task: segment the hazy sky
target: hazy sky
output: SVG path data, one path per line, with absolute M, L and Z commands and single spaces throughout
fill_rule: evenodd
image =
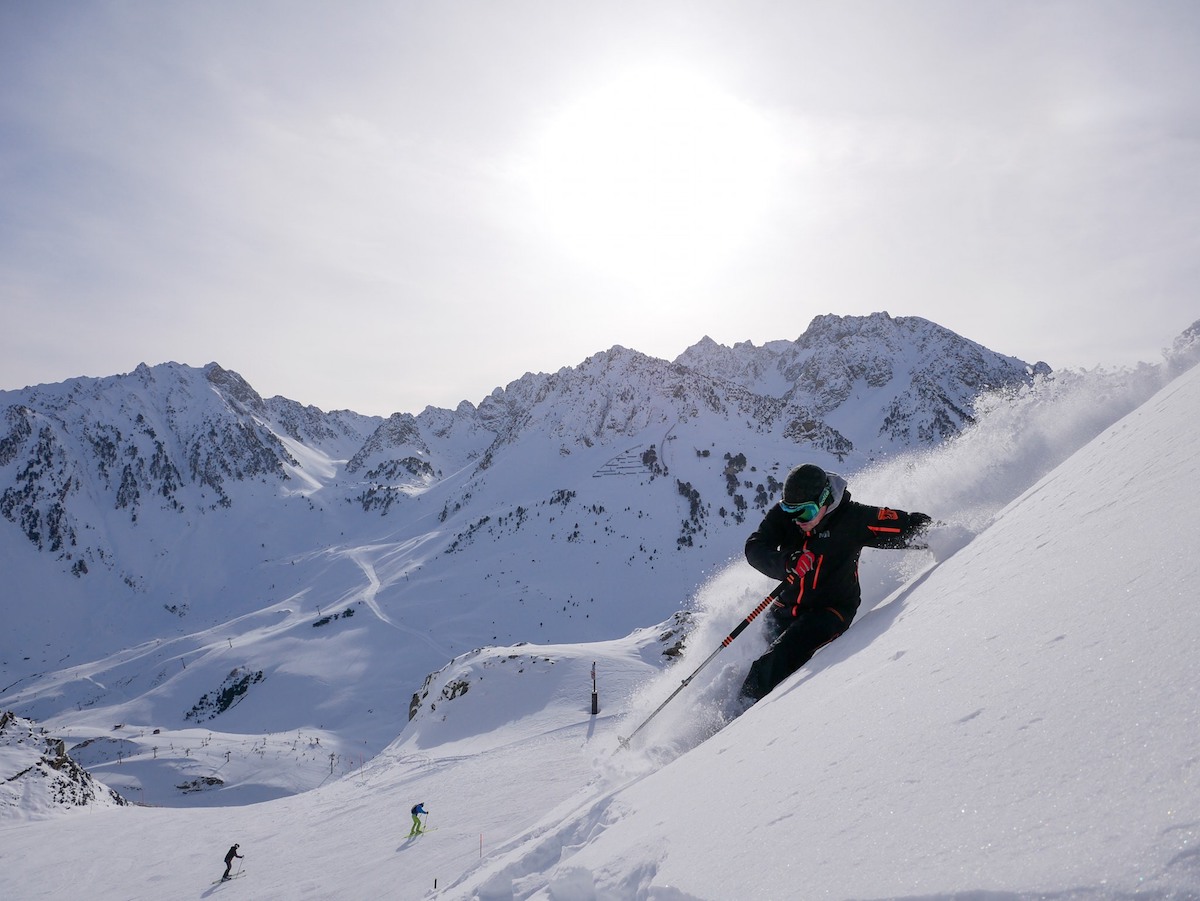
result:
M 260 390 L 324 408 L 383 414 L 475 401 L 529 371 L 555 371 L 617 344 L 670 360 L 706 334 L 723 344 L 797 338 L 816 314 L 924 316 L 1002 353 L 1061 367 L 1155 362 L 1177 334 L 1200 317 L 1200 10 L 1197 2 L 987 2 L 676 2 L 427 2 L 256 0 L 58 2 L 3 0 L 0 12 L 0 389 L 129 371 L 141 362 L 221 363 Z

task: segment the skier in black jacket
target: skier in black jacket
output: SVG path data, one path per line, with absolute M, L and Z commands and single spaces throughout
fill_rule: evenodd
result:
M 236 858 L 241 858 L 244 856 L 238 853 L 239 844 L 235 843 L 228 851 L 224 859 L 226 867 L 221 880 L 227 880 L 231 878 L 230 876 L 233 860 Z
M 926 530 L 932 519 L 926 514 L 865 505 L 851 500 L 845 479 L 809 463 L 793 469 L 787 476 L 781 501 L 769 510 L 756 531 L 746 541 L 745 552 L 748 562 L 765 575 L 792 583 L 791 589 L 771 608 L 765 619 L 770 647 L 752 665 L 741 689 L 741 708 L 753 704 L 808 661 L 819 648 L 840 636 L 850 625 L 862 600 L 857 567 L 862 548 L 906 548 Z

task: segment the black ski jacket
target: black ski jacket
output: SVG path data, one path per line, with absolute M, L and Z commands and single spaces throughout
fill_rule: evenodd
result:
M 815 557 L 813 569 L 781 598 L 783 606 L 771 608 L 776 621 L 790 619 L 809 609 L 828 608 L 849 625 L 862 601 L 857 567 L 863 547 L 899 549 L 913 546 L 914 539 L 925 530 L 931 518 L 923 514 L 866 505 L 852 501 L 843 478 L 830 473 L 834 496 L 833 505 L 812 534 L 806 534 L 777 503 L 767 513 L 758 528 L 746 541 L 745 556 L 754 568 L 773 579 L 782 580 L 787 577 L 787 561 L 797 551 L 811 550 Z

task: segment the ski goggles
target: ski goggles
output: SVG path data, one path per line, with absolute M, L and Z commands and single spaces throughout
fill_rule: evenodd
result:
M 830 490 L 826 486 L 818 500 L 814 502 L 810 501 L 797 504 L 790 504 L 780 501 L 780 508 L 795 520 L 801 522 L 809 522 L 816 518 L 822 508 L 828 501 L 830 497 Z

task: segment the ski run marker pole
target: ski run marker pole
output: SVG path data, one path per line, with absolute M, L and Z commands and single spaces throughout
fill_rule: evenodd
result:
M 632 738 L 639 732 L 673 700 L 717 655 L 721 651 L 735 640 L 747 626 L 772 604 L 777 602 L 779 598 L 792 582 L 784 580 L 769 594 L 742 620 L 704 661 L 665 699 L 654 712 L 625 738 L 618 736 L 619 749 L 629 749 Z

